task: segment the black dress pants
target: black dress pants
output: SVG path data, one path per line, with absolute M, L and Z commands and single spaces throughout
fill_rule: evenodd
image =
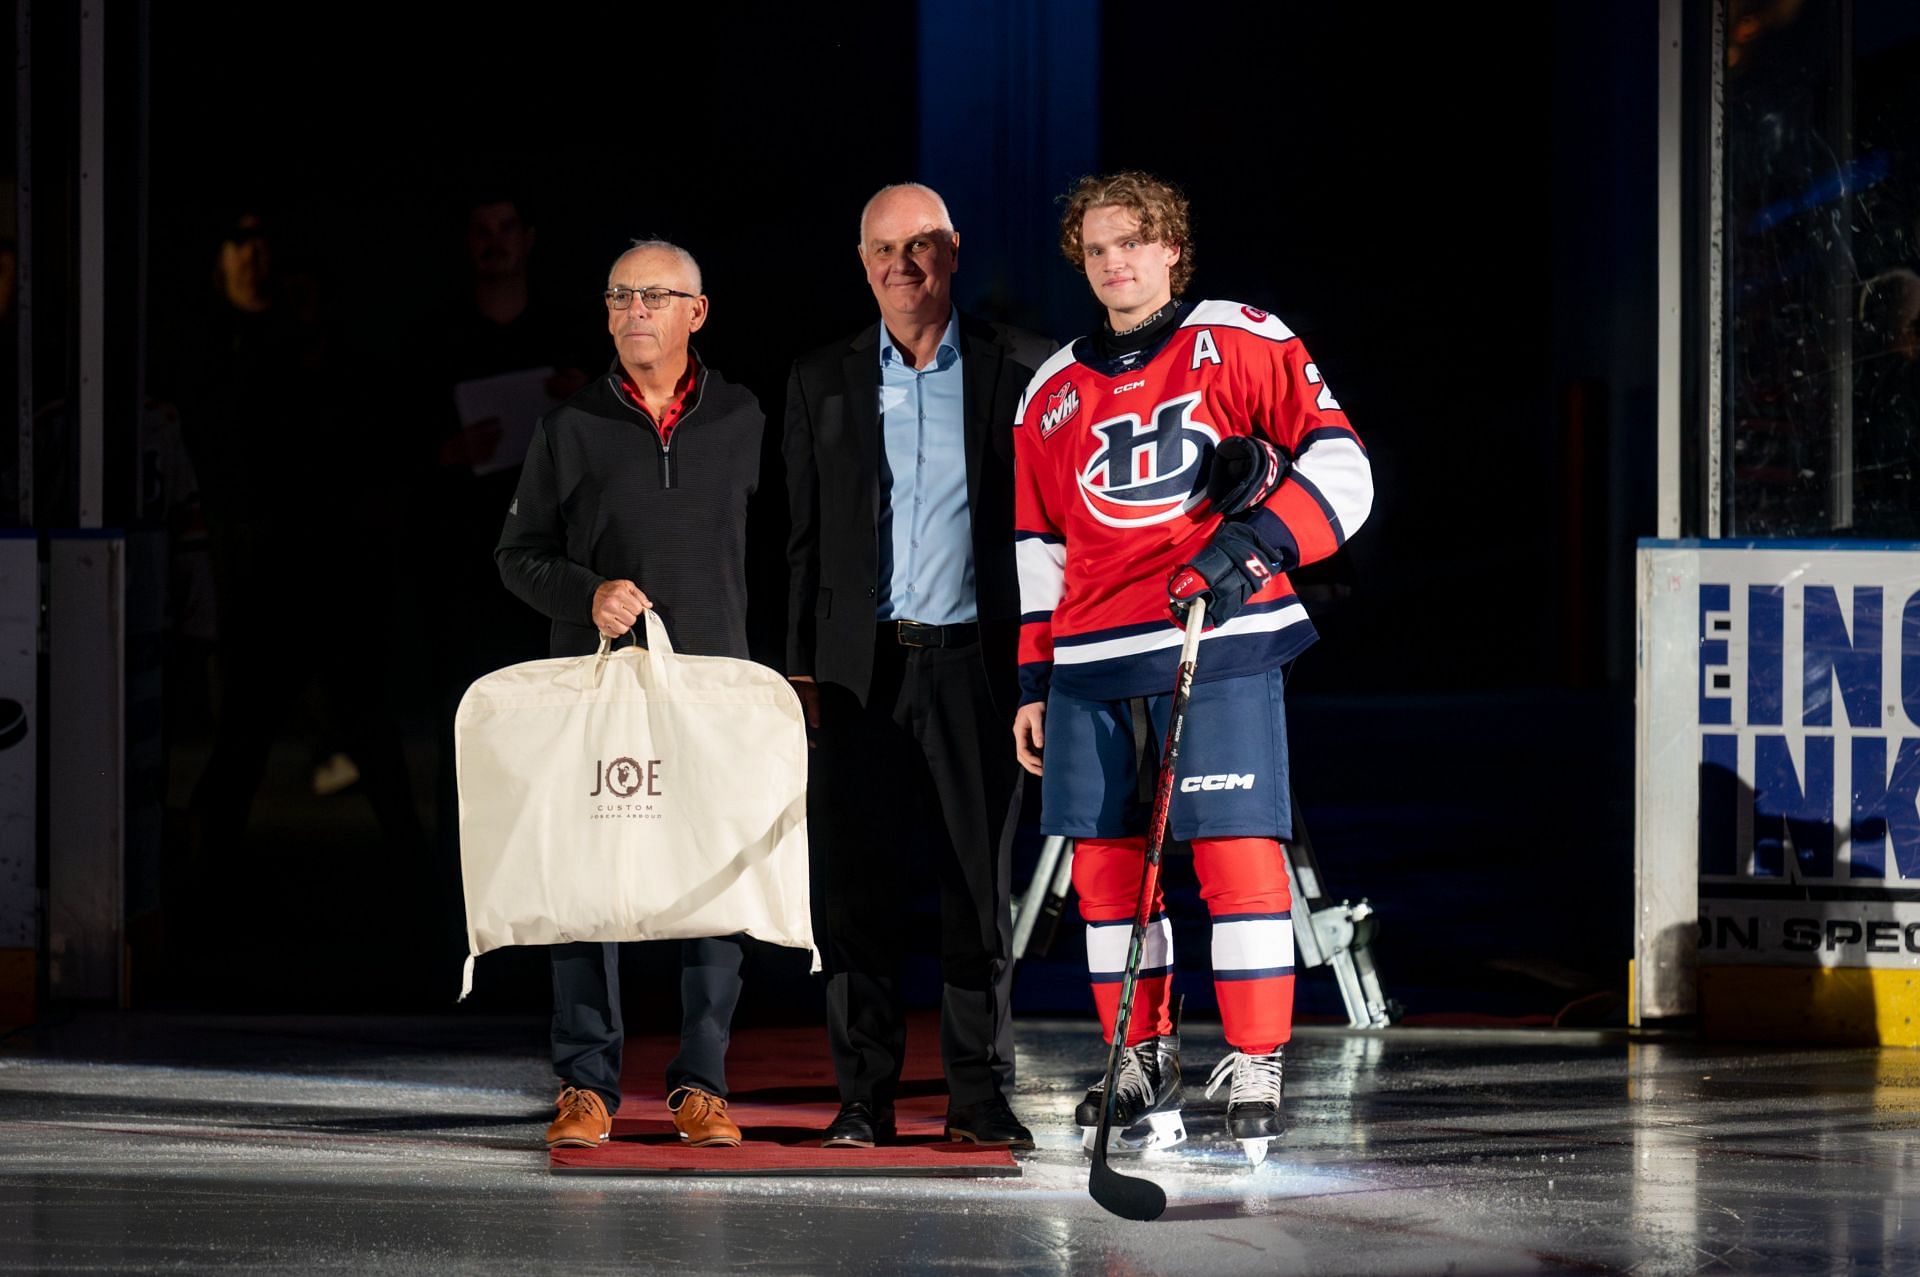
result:
M 554 1002 L 551 1040 L 554 1071 L 563 1083 L 598 1092 L 611 1113 L 619 1108 L 621 1063 L 624 1035 L 620 1003 L 618 943 L 578 942 L 550 947 Z M 732 1019 L 742 986 L 743 937 L 734 936 L 682 941 L 681 995 L 682 1009 L 681 1049 L 666 1071 L 669 1091 L 687 1084 L 723 1097 L 727 1094 L 724 1064 Z
M 842 1102 L 892 1105 L 903 1068 L 906 1030 L 899 971 L 907 944 L 906 891 L 928 869 L 940 885 L 941 1043 L 945 1076 L 953 1104 L 970 1105 L 1012 1089 L 1014 1060 L 1009 994 L 1011 985 L 1010 840 L 1004 836 L 1016 776 L 1010 733 L 992 704 L 977 644 L 949 648 L 903 647 L 882 629 L 866 707 L 842 686 L 823 684 L 820 743 L 815 752 L 815 891 L 828 976 L 829 1037 Z

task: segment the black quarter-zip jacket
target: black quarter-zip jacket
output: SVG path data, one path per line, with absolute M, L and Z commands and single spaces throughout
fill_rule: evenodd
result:
M 593 594 L 606 580 L 631 579 L 655 604 L 677 652 L 747 658 L 745 544 L 748 500 L 757 487 L 764 416 L 754 396 L 701 361 L 684 411 L 664 442 L 655 421 L 620 390 L 618 364 L 540 420 L 494 556 L 505 585 L 518 597 L 553 620 L 549 652 L 556 657 L 591 654 L 599 642 L 591 617 Z

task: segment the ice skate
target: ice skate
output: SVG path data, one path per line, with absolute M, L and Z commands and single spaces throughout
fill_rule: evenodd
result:
M 1137 1152 L 1175 1146 L 1187 1138 L 1181 1114 L 1182 1091 L 1178 1033 L 1157 1037 L 1137 1047 L 1123 1048 L 1116 1070 L 1114 1108 L 1107 1150 Z M 1104 1096 L 1104 1076 L 1087 1093 L 1074 1114 L 1083 1132 L 1083 1147 L 1091 1153 L 1095 1145 Z
M 1282 1047 L 1277 1047 L 1273 1053 L 1266 1055 L 1250 1055 L 1236 1051 L 1223 1058 L 1212 1072 L 1205 1095 L 1210 1099 L 1223 1084 L 1229 1085 L 1227 1124 L 1229 1135 L 1238 1141 L 1250 1164 L 1257 1167 L 1265 1160 L 1270 1141 L 1283 1133 L 1282 1084 Z

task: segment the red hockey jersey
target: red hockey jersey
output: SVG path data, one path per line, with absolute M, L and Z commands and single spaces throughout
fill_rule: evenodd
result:
M 1111 700 L 1170 691 L 1182 632 L 1168 612 L 1167 578 L 1206 545 L 1221 521 L 1205 501 L 1205 481 L 1215 445 L 1231 435 L 1257 433 L 1283 448 L 1292 468 L 1272 497 L 1245 519 L 1281 556 L 1281 570 L 1232 620 L 1205 633 L 1196 676 L 1205 682 L 1273 669 L 1305 649 L 1316 634 L 1284 571 L 1331 555 L 1367 518 L 1374 494 L 1366 452 L 1302 343 L 1279 319 L 1253 307 L 1213 299 L 1195 304 L 1163 348 L 1143 365 L 1108 376 L 1085 338 L 1058 351 L 1034 376 L 1021 403 L 1016 434 L 1016 552 L 1023 614 L 1019 656 L 1023 704 L 1044 699 L 1051 685 L 1082 698 Z

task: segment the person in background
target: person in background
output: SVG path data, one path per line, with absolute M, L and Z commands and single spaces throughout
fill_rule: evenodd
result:
M 204 511 L 215 588 L 217 709 L 215 746 L 190 800 L 196 855 L 204 869 L 238 866 L 248 817 L 273 744 L 290 712 L 311 688 L 314 733 L 353 758 L 360 785 L 381 825 L 387 852 L 409 871 L 421 865 L 425 848 L 397 728 L 387 704 L 380 650 L 369 629 L 386 612 L 380 524 L 384 507 L 376 444 L 359 430 L 364 417 L 349 401 L 316 276 L 281 267 L 275 230 L 260 212 L 247 209 L 224 228 L 213 265 L 211 305 L 179 397 L 181 426 Z
M 426 617 L 426 649 L 433 664 L 438 740 L 436 794 L 439 887 L 450 914 L 458 897 L 458 806 L 451 724 L 460 699 L 475 680 L 494 670 L 546 655 L 547 625 L 504 587 L 492 560 L 502 513 L 514 496 L 534 421 L 588 383 L 584 368 L 597 358 L 584 325 L 570 322 L 571 313 L 592 314 L 585 303 L 570 306 L 545 294 L 533 267 L 539 237 L 530 204 L 518 191 L 496 184 L 473 187 L 452 230 L 459 237 L 460 281 L 434 326 L 437 342 L 431 374 L 416 387 L 414 431 L 426 428 L 420 503 L 412 509 L 415 537 L 436 577 L 461 604 L 461 622 L 443 626 Z

